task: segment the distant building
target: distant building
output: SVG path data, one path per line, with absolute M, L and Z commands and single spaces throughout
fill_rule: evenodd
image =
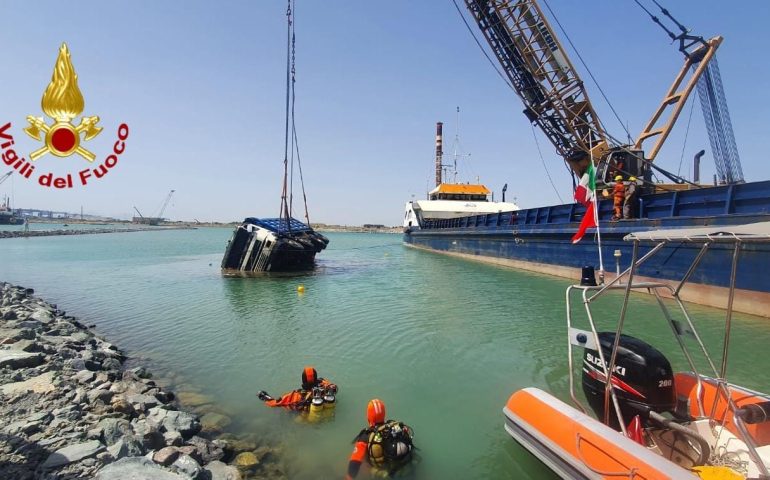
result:
M 372 229 L 377 229 L 386 228 L 385 225 L 381 224 L 363 224 L 363 228 Z

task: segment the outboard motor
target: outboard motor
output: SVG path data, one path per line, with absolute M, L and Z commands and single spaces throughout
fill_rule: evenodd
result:
M 623 418 L 626 424 L 636 415 L 643 411 L 650 410 L 660 413 L 674 411 L 676 403 L 672 369 L 669 361 L 660 351 L 643 341 L 631 336 L 621 334 L 613 375 L 613 384 Z M 583 369 L 582 380 L 583 390 L 589 404 L 600 421 L 604 419 L 605 376 L 600 357 L 596 350 L 585 349 L 583 359 Z M 609 365 L 616 332 L 602 332 L 598 335 L 605 360 Z M 620 431 L 619 424 L 612 401 L 609 401 L 609 426 Z M 643 420 L 647 415 L 640 415 Z

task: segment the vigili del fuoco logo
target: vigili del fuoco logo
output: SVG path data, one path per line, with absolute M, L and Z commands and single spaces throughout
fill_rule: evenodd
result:
M 121 123 L 117 129 L 116 138 L 112 151 L 103 161 L 97 163 L 97 155 L 87 148 L 87 142 L 100 134 L 104 128 L 98 125 L 100 116 L 80 116 L 85 108 L 84 98 L 78 86 L 78 77 L 75 72 L 67 45 L 63 43 L 59 50 L 51 81 L 46 88 L 41 101 L 42 112 L 54 122 L 49 123 L 43 116 L 27 115 L 28 126 L 23 129 L 25 133 L 43 145 L 29 154 L 29 160 L 18 154 L 16 145 L 12 132 L 13 124 L 9 121 L 0 128 L 0 149 L 3 163 L 14 170 L 21 176 L 27 179 L 36 180 L 39 185 L 59 189 L 72 188 L 76 185 L 84 186 L 107 175 L 117 164 L 120 156 L 125 150 L 129 129 L 127 124 Z M 45 158 L 48 154 L 59 158 L 75 157 L 86 161 L 92 166 L 59 176 L 48 169 L 47 173 L 43 164 L 56 159 Z M 72 122 L 80 115 L 79 123 L 76 125 Z

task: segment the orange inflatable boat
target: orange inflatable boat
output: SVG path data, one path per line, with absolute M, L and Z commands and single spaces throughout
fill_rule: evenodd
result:
M 770 478 L 770 396 L 727 382 L 726 375 L 737 267 L 742 248 L 753 248 L 750 243 L 770 243 L 770 222 L 735 227 L 660 231 L 628 235 L 625 240 L 634 242 L 633 261 L 628 269 L 607 285 L 575 285 L 567 289 L 568 356 L 570 404 L 538 388 L 525 388 L 512 394 L 504 407 L 505 429 L 510 435 L 562 478 L 573 479 L 739 479 Z M 712 250 L 731 254 L 733 260 L 723 342 L 715 363 L 698 334 L 694 320 L 678 295 L 692 273 Z M 636 290 L 645 290 L 652 294 L 660 307 L 659 326 L 671 332 L 690 371 L 674 372 L 666 355 L 642 339 L 623 333 L 630 293 Z M 666 283 L 641 281 L 634 277 L 638 267 L 669 244 L 696 243 L 702 248 L 679 282 Z M 592 312 L 592 303 L 612 291 L 624 290 L 623 302 L 612 329 L 599 330 L 596 325 L 602 322 Z M 578 371 L 582 393 L 576 390 Z M 696 365 L 707 365 L 706 372 L 700 372 Z M 580 364 L 573 365 L 573 359 L 581 358 Z M 604 302 L 601 313 L 608 313 Z M 640 257 L 642 248 L 649 251 Z

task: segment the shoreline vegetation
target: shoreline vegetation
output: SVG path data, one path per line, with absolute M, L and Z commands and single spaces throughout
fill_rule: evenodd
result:
M 72 218 L 49 218 L 30 217 L 30 223 L 43 224 L 48 223 L 74 225 L 102 225 L 106 226 L 113 225 L 126 225 L 126 228 L 114 229 L 104 229 L 110 232 L 133 231 L 149 231 L 162 229 L 175 228 L 183 229 L 188 228 L 210 227 L 219 228 L 234 228 L 242 222 L 223 223 L 219 222 L 207 222 L 165 221 L 156 226 L 149 226 L 122 220 L 107 219 L 101 220 L 83 220 Z M 320 232 L 376 233 L 392 233 L 399 234 L 403 232 L 403 226 L 388 226 L 379 224 L 349 225 L 342 225 L 319 223 L 311 223 L 312 228 Z M 0 239 L 5 232 L 5 231 L 0 231 Z M 86 231 L 85 233 L 98 233 L 96 232 Z
M 130 368 L 131 360 L 119 348 L 96 335 L 92 330 L 65 312 L 35 296 L 33 289 L 0 282 L 0 478 L 52 480 L 82 478 L 110 479 L 125 478 L 162 478 L 168 480 L 196 480 L 285 479 L 289 477 L 281 456 L 281 447 L 269 444 L 250 434 L 237 436 L 227 430 L 231 418 L 218 411 L 212 399 L 192 390 L 175 393 L 140 365 Z

